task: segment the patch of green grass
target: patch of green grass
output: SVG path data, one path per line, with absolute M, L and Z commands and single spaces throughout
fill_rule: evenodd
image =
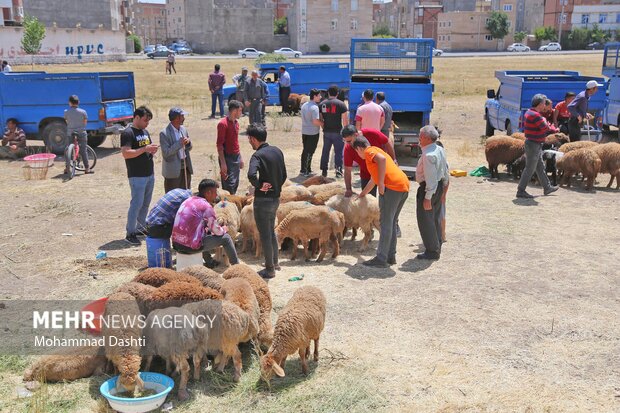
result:
M 0 373 L 5 373 L 22 374 L 26 367 L 29 365 L 30 361 L 29 357 L 14 355 L 0 355 Z

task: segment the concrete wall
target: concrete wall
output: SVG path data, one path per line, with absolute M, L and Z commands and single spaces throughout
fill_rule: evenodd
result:
M 117 29 L 112 26 L 111 0 L 23 0 L 23 5 L 25 14 L 35 16 L 47 27 L 52 27 L 54 22 L 60 27 L 76 27 L 76 24 L 80 23 L 82 28 L 89 29 L 97 29 L 101 23 L 105 29 Z
M 443 2 L 444 12 L 463 11 L 476 11 L 476 0 L 444 0 Z
M 289 37 L 280 35 L 276 36 L 273 34 L 274 2 L 267 0 L 185 0 L 185 37 L 195 51 L 199 53 L 216 52 L 235 52 L 246 47 L 253 47 L 266 52 L 270 52 L 280 47 L 289 46 Z
M 525 0 L 525 8 L 523 26 L 522 30 L 529 34 L 533 34 L 536 28 L 543 26 L 544 14 L 545 0 Z
M 47 28 L 40 54 L 35 56 L 35 63 L 45 64 L 50 63 L 69 63 L 99 61 L 117 61 L 126 59 L 125 48 L 125 37 L 123 32 L 105 30 L 98 30 Z M 31 56 L 25 54 L 21 48 L 21 40 L 24 30 L 20 27 L 0 27 L 0 60 L 7 60 L 12 65 L 31 63 Z
M 505 50 L 506 46 L 513 42 L 513 30 L 502 40 L 492 39 L 486 28 L 486 19 L 490 16 L 490 12 L 452 12 L 439 14 L 437 47 L 445 51 L 473 51 L 477 50 L 490 51 Z M 515 12 L 507 13 L 511 22 L 511 27 L 514 28 Z

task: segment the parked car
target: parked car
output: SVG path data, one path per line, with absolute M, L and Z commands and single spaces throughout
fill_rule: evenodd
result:
M 541 51 L 561 51 L 562 49 L 560 44 L 556 42 L 551 42 L 546 45 L 540 46 L 538 50 Z
M 294 50 L 293 49 L 284 47 L 276 50 L 275 49 L 273 53 L 283 55 L 287 57 L 291 57 L 298 58 L 302 56 L 302 52 Z
M 507 51 L 512 52 L 530 52 L 530 47 L 526 46 L 521 43 L 514 43 L 507 47 Z
M 147 54 L 147 57 L 151 58 L 160 57 L 167 57 L 170 52 L 175 53 L 174 51 L 170 49 L 165 46 L 159 46 L 152 52 Z
M 146 54 L 154 52 L 156 47 L 153 45 L 147 45 L 144 49 L 144 54 Z
M 249 57 L 252 58 L 256 58 L 264 55 L 267 53 L 258 50 L 254 48 L 246 48 L 242 50 L 238 50 L 238 55 L 243 58 Z
M 605 45 L 599 42 L 592 42 L 594 43 L 589 43 L 586 47 L 587 50 L 603 50 Z
M 176 42 L 171 44 L 168 48 L 174 51 L 178 54 L 186 54 L 193 53 L 193 51 L 186 42 L 180 43 L 181 42 Z
M 435 48 L 433 48 L 433 56 L 441 56 L 443 54 L 443 50 Z

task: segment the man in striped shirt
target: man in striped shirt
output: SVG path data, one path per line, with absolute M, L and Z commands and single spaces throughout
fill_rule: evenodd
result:
M 146 219 L 148 234 L 151 238 L 168 239 L 172 236 L 172 227 L 178 210 L 181 204 L 192 195 L 191 190 L 181 188 L 177 188 L 168 192 L 161 198 L 157 202 L 148 215 Z
M 535 197 L 526 192 L 526 188 L 534 173 L 536 173 L 539 181 L 544 189 L 544 195 L 548 195 L 558 190 L 558 186 L 551 186 L 546 173 L 542 157 L 543 150 L 542 146 L 548 133 L 557 133 L 557 129 L 549 124 L 541 114 L 545 107 L 547 97 L 542 94 L 536 94 L 532 99 L 532 103 L 531 108 L 527 110 L 524 116 L 524 131 L 526 138 L 525 147 L 526 165 L 522 173 L 517 192 L 516 197 L 530 199 Z

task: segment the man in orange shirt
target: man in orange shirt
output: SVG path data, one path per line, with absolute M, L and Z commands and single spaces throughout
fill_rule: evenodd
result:
M 568 110 L 568 106 L 575 98 L 576 94 L 573 92 L 567 92 L 564 100 L 558 103 L 555 107 L 553 115 L 553 125 L 557 128 L 563 133 L 568 134 L 568 121 L 570 118 L 570 113 Z
M 363 136 L 356 136 L 352 143 L 352 147 L 365 162 L 370 175 L 371 179 L 358 197 L 366 196 L 375 186 L 378 186 L 380 214 L 380 236 L 376 256 L 370 260 L 363 262 L 363 265 L 381 268 L 385 268 L 389 265 L 396 264 L 397 224 L 399 215 L 408 197 L 410 183 L 405 173 L 401 171 L 389 155 L 381 149 L 370 145 L 369 141 Z

